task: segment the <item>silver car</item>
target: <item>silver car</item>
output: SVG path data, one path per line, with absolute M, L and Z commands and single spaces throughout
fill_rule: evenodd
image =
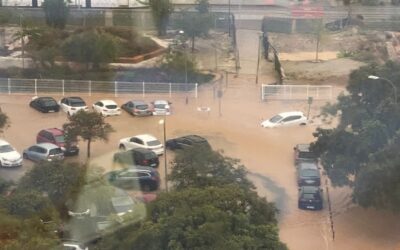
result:
M 48 161 L 63 160 L 64 158 L 64 154 L 61 148 L 54 144 L 50 143 L 39 143 L 35 145 L 34 145 L 23 151 L 23 157 L 24 159 L 28 159 L 37 162 L 44 161 Z

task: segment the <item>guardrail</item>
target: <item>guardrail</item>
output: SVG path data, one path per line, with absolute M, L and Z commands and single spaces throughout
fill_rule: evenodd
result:
M 46 79 L 26 79 L 4 78 L 0 78 L 0 93 L 9 94 L 29 94 L 33 95 L 48 94 L 61 95 L 63 96 L 69 93 L 85 93 L 90 96 L 94 93 L 105 93 L 112 94 L 116 97 L 120 94 L 133 94 L 131 93 L 142 94 L 144 98 L 146 94 L 155 93 L 172 95 L 174 93 L 188 93 L 193 94 L 196 99 L 198 96 L 198 83 L 168 83 L 146 82 L 105 81 L 98 81 L 68 80 Z
M 333 90 L 332 86 L 328 85 L 317 85 L 319 86 L 313 85 L 269 85 L 263 84 L 261 88 L 261 97 L 263 101 L 270 100 L 306 100 L 310 97 L 313 97 L 314 100 L 331 100 L 333 96 Z

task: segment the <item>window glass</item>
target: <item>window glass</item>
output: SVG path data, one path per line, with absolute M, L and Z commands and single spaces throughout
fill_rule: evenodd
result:
M 5 153 L 14 151 L 14 149 L 9 145 L 3 145 L 1 146 L 0 147 L 0 153 Z
M 280 121 L 283 117 L 279 115 L 277 115 L 273 117 L 269 120 L 271 123 L 276 123 Z

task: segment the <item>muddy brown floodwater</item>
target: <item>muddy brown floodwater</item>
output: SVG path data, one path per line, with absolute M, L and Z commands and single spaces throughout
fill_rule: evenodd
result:
M 346 188 L 335 188 L 329 187 L 332 206 L 335 239 L 333 239 L 325 191 L 325 209 L 317 212 L 298 210 L 297 205 L 297 189 L 293 159 L 293 146 L 298 143 L 307 143 L 313 140 L 312 134 L 318 122 L 306 126 L 271 129 L 264 129 L 259 126 L 260 120 L 282 111 L 299 110 L 306 112 L 307 108 L 306 102 L 291 101 L 281 102 L 262 102 L 260 98 L 260 86 L 255 85 L 253 77 L 242 76 L 238 78 L 230 77 L 228 88 L 224 87 L 224 94 L 219 105 L 213 86 L 205 86 L 200 89 L 198 100 L 190 96 L 189 103 L 185 104 L 185 94 L 175 94 L 171 97 L 159 95 L 148 96 L 144 98 L 140 95 L 130 95 L 115 97 L 102 95 L 82 96 L 90 106 L 95 100 L 108 98 L 116 100 L 119 105 L 129 99 L 144 99 L 148 101 L 158 98 L 169 99 L 173 104 L 173 115 L 167 117 L 167 138 L 188 134 L 198 134 L 207 138 L 215 149 L 222 149 L 226 155 L 240 159 L 249 171 L 249 178 L 256 184 L 259 194 L 276 203 L 280 211 L 279 216 L 280 237 L 291 249 L 300 250 L 341 249 L 400 249 L 400 216 L 385 212 L 360 208 L 351 203 L 350 189 Z M 11 117 L 11 126 L 3 136 L 21 151 L 34 143 L 37 132 L 43 128 L 60 127 L 67 121 L 65 113 L 42 114 L 28 107 L 31 96 L 16 95 L 12 96 L 0 95 L 0 107 Z M 110 137 L 108 142 L 95 141 L 92 145 L 93 167 L 102 167 L 107 170 L 112 170 L 111 156 L 117 149 L 119 139 L 142 133 L 150 133 L 162 140 L 164 131 L 158 121 L 163 117 L 154 117 L 136 118 L 124 113 L 119 117 L 109 117 L 105 119 L 117 130 Z M 17 180 L 33 165 L 27 161 L 21 169 L 0 169 L 0 175 L 5 178 Z M 322 103 L 315 102 L 312 107 L 310 117 L 316 116 Z M 78 159 L 85 160 L 86 145 L 80 142 L 81 153 Z M 159 169 L 161 176 L 164 176 L 163 158 Z M 197 111 L 199 107 L 210 108 L 210 112 Z M 174 156 L 168 151 L 167 156 L 169 161 Z

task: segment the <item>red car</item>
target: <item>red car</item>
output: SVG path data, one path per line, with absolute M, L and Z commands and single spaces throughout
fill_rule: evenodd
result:
M 38 143 L 45 142 L 52 143 L 60 147 L 63 151 L 65 156 L 76 155 L 79 153 L 79 148 L 76 141 L 69 144 L 68 145 L 65 141 L 64 131 L 60 129 L 56 128 L 50 128 L 48 129 L 44 129 L 39 132 L 37 136 L 36 141 Z

